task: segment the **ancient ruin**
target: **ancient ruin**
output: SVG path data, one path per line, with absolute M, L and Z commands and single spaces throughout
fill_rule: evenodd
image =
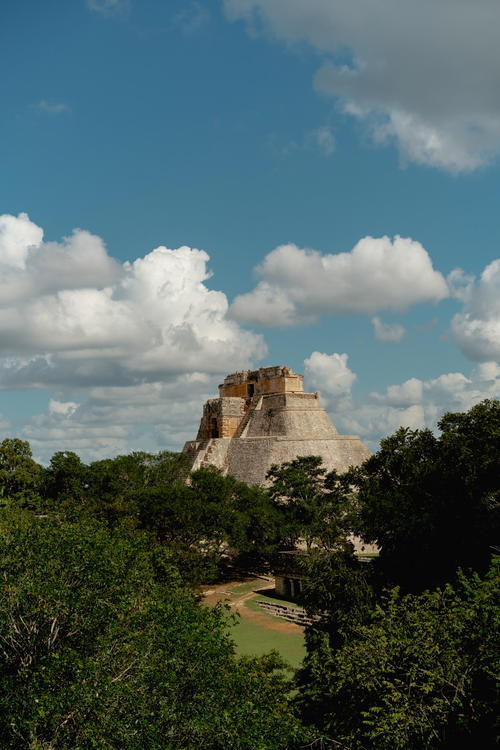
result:
M 227 376 L 219 388 L 219 397 L 206 402 L 196 440 L 187 442 L 183 450 L 192 457 L 192 470 L 212 464 L 231 476 L 250 484 L 265 484 L 266 473 L 272 465 L 290 461 L 299 456 L 320 455 L 327 470 L 345 471 L 352 465 L 358 465 L 371 454 L 357 435 L 339 435 L 321 404 L 317 393 L 303 393 L 303 376 L 283 366 L 234 373 Z

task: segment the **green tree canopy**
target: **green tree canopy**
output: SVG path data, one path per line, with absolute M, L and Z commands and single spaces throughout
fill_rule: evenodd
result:
M 381 603 L 370 612 L 357 609 L 363 616 L 338 623 L 348 637 L 332 639 L 332 631 L 321 625 L 309 633 L 309 651 L 298 679 L 299 689 L 296 702 L 304 722 L 313 725 L 336 746 L 357 750 L 455 750 L 459 748 L 493 750 L 497 745 L 499 730 L 498 676 L 500 672 L 498 641 L 500 634 L 500 559 L 496 558 L 484 581 L 476 573 L 469 577 L 461 575 L 457 584 L 417 595 L 401 596 L 397 588 L 387 592 Z M 322 576 L 316 595 L 329 607 L 341 604 L 334 576 L 329 580 Z M 356 611 L 351 602 L 344 609 L 344 617 Z
M 76 453 L 69 451 L 61 451 L 55 453 L 52 457 L 49 465 L 44 471 L 42 487 L 44 497 L 60 503 L 69 502 L 84 503 L 88 484 L 89 474 L 88 467 L 84 464 Z
M 0 444 L 0 492 L 4 502 L 11 502 L 19 504 L 28 504 L 37 498 L 42 474 L 42 468 L 32 457 L 32 452 L 28 442 L 15 438 L 6 438 Z
M 381 449 L 360 467 L 349 472 L 349 481 L 357 488 L 360 511 L 360 532 L 366 541 L 379 543 L 381 550 L 378 565 L 385 578 L 409 590 L 417 590 L 441 584 L 452 579 L 458 566 L 483 571 L 487 568 L 492 551 L 500 536 L 500 401 L 484 401 L 463 414 L 446 414 L 439 423 L 441 434 L 438 438 L 428 430 L 413 430 L 403 428 L 381 442 Z
M 308 456 L 297 458 L 280 466 L 273 465 L 266 476 L 271 482 L 268 492 L 282 518 L 281 529 L 282 545 L 293 548 L 300 539 L 304 539 L 309 550 L 314 546 L 329 550 L 350 548 L 347 538 L 352 528 L 353 521 L 351 507 L 353 500 L 348 480 L 334 472 L 327 473 L 320 456 Z
M 119 526 L 112 530 L 94 521 L 67 523 L 51 518 L 36 519 L 4 511 L 0 518 L 0 745 L 7 750 L 64 748 L 75 750 L 123 748 L 160 750 L 239 749 L 277 750 L 293 747 L 302 733 L 287 704 L 285 680 L 279 674 L 277 657 L 239 659 L 234 656 L 225 610 L 200 607 L 191 594 L 182 588 L 166 547 L 147 545 L 142 534 Z

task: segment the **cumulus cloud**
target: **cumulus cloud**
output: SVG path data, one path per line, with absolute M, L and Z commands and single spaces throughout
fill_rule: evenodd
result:
M 81 229 L 59 243 L 42 242 L 43 231 L 22 214 L 18 217 L 0 217 L 0 263 L 3 267 L 0 312 L 0 387 L 38 387 L 64 385 L 134 384 L 138 382 L 159 380 L 184 372 L 218 372 L 248 366 L 265 353 L 265 345 L 261 337 L 242 329 L 226 316 L 228 304 L 225 294 L 205 286 L 210 274 L 207 268 L 209 257 L 204 251 L 187 247 L 171 249 L 162 246 L 131 263 L 119 264 L 109 256 L 101 239 Z
M 65 238 L 59 243 L 51 242 L 43 243 L 43 230 L 31 221 L 25 212 L 18 216 L 0 215 L 0 317 L 3 310 L 13 310 L 10 306 L 19 304 L 26 299 L 36 300 L 51 292 L 97 287 L 101 288 L 116 281 L 122 273 L 120 265 L 107 254 L 106 248 L 101 238 L 82 230 L 75 230 L 71 236 Z
M 186 440 L 195 437 L 202 403 L 215 394 L 221 374 L 253 366 L 266 350 L 262 337 L 245 330 L 227 316 L 228 302 L 224 294 L 206 286 L 210 276 L 207 252 L 184 246 L 173 250 L 162 245 L 132 262 L 119 263 L 108 255 L 103 239 L 79 228 L 59 242 L 44 242 L 42 229 L 25 214 L 0 217 L 0 389 L 46 389 L 52 392 L 45 411 L 21 423 L 7 425 L 0 419 L 0 427 L 9 427 L 9 432 L 30 441 L 37 459 L 47 462 L 56 450 L 75 450 L 85 461 L 135 450 L 179 449 Z
M 448 285 L 441 273 L 433 269 L 431 258 L 421 244 L 411 239 L 397 236 L 392 240 L 387 237 L 378 238 L 366 237 L 359 241 L 350 253 L 322 254 L 315 250 L 303 249 L 293 244 L 281 245 L 267 255 L 256 271 L 261 280 L 253 291 L 236 297 L 232 305 L 231 312 L 235 319 L 264 326 L 287 325 L 310 321 L 319 314 L 371 314 L 380 310 L 403 311 L 413 305 L 425 302 L 436 302 L 448 296 Z
M 434 427 L 441 415 L 446 411 L 464 411 L 485 398 L 498 398 L 500 394 L 500 367 L 492 362 L 481 364 L 474 369 L 469 377 L 459 372 L 443 374 L 433 379 L 423 380 L 412 378 L 401 384 L 389 386 L 384 393 L 371 393 L 371 400 L 385 408 L 385 414 L 393 424 L 400 418 L 400 425 L 415 427 Z M 419 415 L 417 421 L 410 424 L 405 421 L 408 413 Z
M 412 377 L 401 383 L 388 386 L 384 392 L 371 392 L 364 396 L 351 394 L 352 387 L 358 378 L 348 367 L 348 354 L 328 354 L 314 353 L 304 361 L 305 385 L 307 390 L 319 389 L 323 403 L 329 412 L 335 426 L 341 434 L 358 434 L 372 450 L 376 450 L 380 439 L 391 434 L 401 426 L 413 429 L 429 428 L 435 430 L 440 417 L 447 411 L 465 411 L 486 398 L 500 399 L 500 366 L 492 361 L 478 364 L 468 376 L 460 372 L 447 373 L 425 380 Z
M 389 386 L 384 393 L 371 393 L 366 401 L 356 407 L 351 414 L 341 414 L 341 426 L 363 435 L 375 447 L 381 437 L 392 433 L 401 426 L 417 429 L 425 427 L 435 429 L 440 417 L 447 411 L 465 411 L 486 398 L 500 398 L 500 367 L 495 363 L 490 362 L 479 365 L 467 376 L 460 372 L 446 373 L 427 380 L 411 378 L 400 384 Z
M 394 323 L 392 324 L 384 323 L 379 317 L 375 316 L 372 318 L 372 322 L 374 329 L 374 334 L 376 339 L 388 343 L 396 343 L 400 342 L 406 333 L 405 329 L 402 325 Z
M 456 314 L 452 320 L 452 331 L 457 342 L 464 354 L 470 359 L 476 361 L 500 361 L 500 259 L 496 259 L 485 268 L 480 278 L 476 281 L 467 277 L 459 276 L 462 283 L 455 295 L 464 302 L 462 311 Z
M 395 142 L 403 160 L 436 167 L 455 172 L 472 170 L 490 161 L 500 151 L 500 101 L 496 74 L 500 66 L 500 46 L 498 42 L 498 4 L 493 0 L 442 0 L 438 5 L 432 0 L 382 0 L 374 4 L 371 0 L 307 0 L 223 0 L 229 20 L 244 20 L 253 34 L 262 32 L 273 35 L 288 45 L 309 44 L 324 59 L 315 77 L 316 90 L 333 98 L 340 109 L 363 122 L 376 142 Z
M 21 437 L 30 441 L 34 454 L 46 464 L 54 452 L 61 450 L 72 450 L 87 461 L 137 450 L 155 451 L 167 449 L 179 450 L 185 441 L 195 438 L 201 413 L 202 404 L 216 392 L 218 377 L 199 372 L 179 375 L 166 382 L 144 383 L 132 386 L 98 386 L 88 389 L 83 400 L 79 402 L 65 400 L 62 391 L 59 399 L 50 399 L 47 409 L 30 420 L 20 431 Z
M 37 247 L 41 244 L 43 237 L 43 230 L 31 221 L 26 213 L 20 213 L 17 217 L 8 214 L 0 215 L 0 264 L 3 266 L 25 269 L 27 256 L 30 248 Z
M 351 388 L 357 377 L 348 366 L 348 355 L 335 353 L 329 355 L 315 351 L 310 356 L 304 360 L 304 371 L 305 379 L 308 388 L 318 390 L 324 406 L 334 405 L 335 410 L 346 408 L 351 405 Z
M 422 380 L 415 378 L 411 378 L 401 384 L 388 386 L 384 395 L 376 392 L 371 394 L 371 398 L 376 401 L 383 404 L 400 408 L 407 408 L 421 403 L 423 398 L 423 392 L 424 384 Z

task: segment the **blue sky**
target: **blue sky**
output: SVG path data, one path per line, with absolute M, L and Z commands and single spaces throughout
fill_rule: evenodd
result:
M 0 405 L 2 433 L 30 439 L 35 455 L 46 461 L 55 450 L 72 449 L 87 459 L 138 449 L 177 448 L 195 432 L 202 404 L 228 371 L 267 364 L 287 364 L 304 373 L 310 390 L 319 389 L 339 431 L 360 433 L 371 447 L 401 424 L 433 427 L 443 411 L 465 409 L 482 398 L 500 396 L 500 315 L 499 206 L 500 96 L 498 90 L 500 7 L 496 0 L 423 2 L 383 0 L 375 6 L 367 0 L 218 0 L 191 2 L 140 0 L 5 0 L 0 11 L 1 118 L 0 123 L 0 346 Z

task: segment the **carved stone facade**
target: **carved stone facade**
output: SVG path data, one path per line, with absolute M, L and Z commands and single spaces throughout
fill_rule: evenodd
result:
M 264 485 L 267 472 L 272 465 L 290 461 L 299 456 L 318 455 L 322 457 L 325 467 L 329 470 L 345 471 L 352 465 L 358 465 L 370 455 L 358 436 L 338 434 L 321 404 L 317 393 L 303 393 L 303 376 L 295 373 L 288 367 L 279 366 L 229 374 L 219 388 L 219 398 L 211 399 L 205 404 L 196 440 L 187 442 L 183 450 L 191 456 L 193 470 L 208 465 L 215 465 L 224 472 L 250 484 Z

